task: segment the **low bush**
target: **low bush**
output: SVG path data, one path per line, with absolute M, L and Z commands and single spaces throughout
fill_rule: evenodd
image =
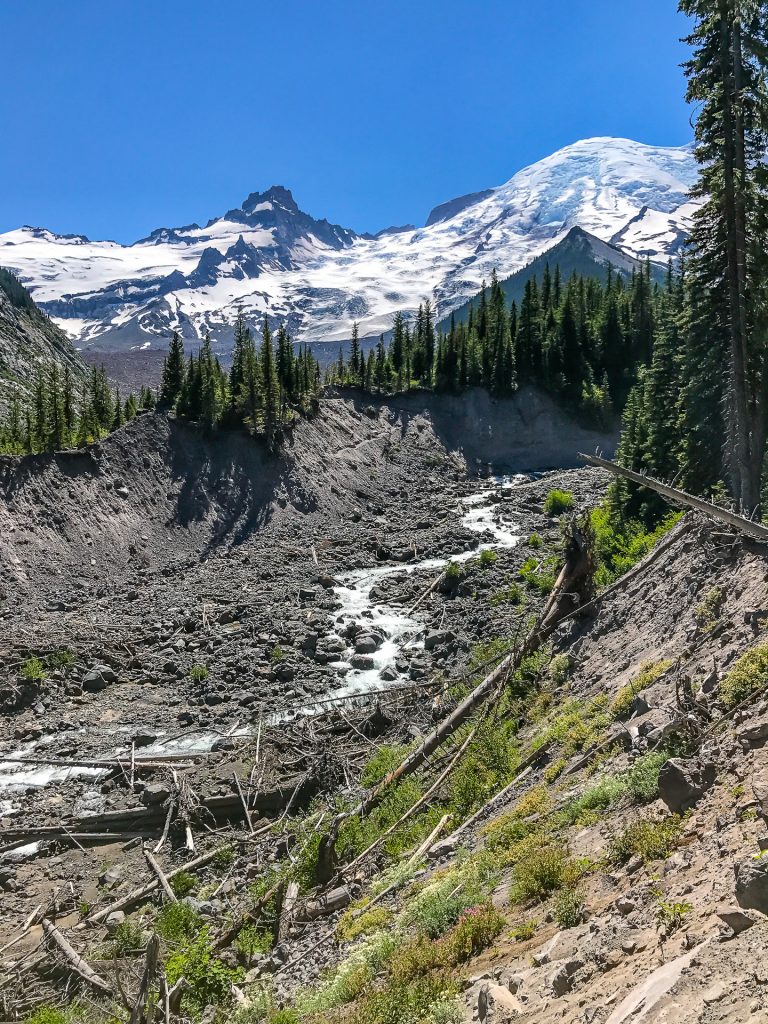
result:
M 383 907 L 376 907 L 361 913 L 351 908 L 342 915 L 336 927 L 336 934 L 338 939 L 344 943 L 385 928 L 391 923 L 393 916 L 391 911 Z
M 25 1020 L 25 1024 L 70 1024 L 73 1018 L 70 1009 L 62 1010 L 61 1008 L 49 1005 L 44 1005 L 39 1007 L 29 1016 Z
M 481 567 L 485 568 L 494 564 L 497 560 L 497 554 L 493 550 L 487 549 L 481 552 L 478 560 Z
M 202 926 L 201 914 L 184 902 L 168 903 L 161 909 L 157 916 L 155 923 L 155 930 L 166 941 L 173 944 L 179 944 L 191 939 L 199 932 Z
M 181 899 L 190 893 L 196 888 L 197 880 L 194 875 L 189 872 L 182 870 L 172 877 L 169 881 L 170 886 L 177 899 Z
M 128 918 L 118 925 L 109 940 L 109 948 L 110 954 L 118 958 L 144 951 L 145 945 L 143 937 L 143 930 L 139 924 Z
M 393 932 L 382 931 L 373 934 L 353 949 L 349 956 L 333 971 L 317 989 L 300 997 L 298 1001 L 298 1008 L 301 1015 L 327 1012 L 352 1001 L 367 989 L 397 948 L 401 941 Z
M 563 514 L 573 509 L 574 505 L 574 497 L 572 492 L 558 489 L 552 489 L 548 493 L 544 501 L 543 510 L 546 515 L 553 517 Z
M 535 919 L 529 919 L 519 923 L 513 929 L 512 934 L 515 940 L 521 942 L 530 940 L 536 932 L 537 922 Z
M 661 768 L 668 758 L 666 753 L 658 751 L 646 754 L 638 759 L 625 775 L 627 790 L 632 799 L 638 803 L 649 803 L 658 797 L 658 781 Z
M 258 928 L 254 925 L 248 924 L 240 930 L 235 941 L 235 948 L 242 959 L 248 967 L 257 954 L 269 952 L 273 945 L 273 933 L 263 928 Z
M 465 912 L 472 907 L 485 902 L 492 891 L 498 879 L 498 871 L 490 858 L 476 857 L 433 880 L 417 893 L 401 914 L 401 923 L 407 927 L 413 927 L 420 933 L 430 938 L 438 938 L 456 924 Z
M 447 938 L 447 943 L 453 962 L 460 963 L 467 961 L 489 946 L 502 930 L 505 923 L 504 918 L 490 902 L 471 908 L 464 913 L 453 930 Z
M 656 527 L 648 528 L 638 520 L 625 520 L 616 515 L 610 504 L 606 502 L 591 511 L 590 518 L 595 536 L 595 549 L 598 565 L 595 581 L 599 587 L 607 586 L 626 572 L 641 560 L 665 534 L 669 532 L 680 519 L 683 513 L 669 513 Z
M 553 657 L 550 663 L 548 673 L 550 678 L 556 686 L 562 685 L 567 679 L 571 670 L 571 660 L 569 656 L 565 654 L 558 654 Z
M 583 890 L 579 887 L 564 887 L 555 896 L 553 911 L 555 919 L 560 928 L 565 929 L 575 927 L 583 921 L 585 911 Z
M 617 863 L 624 864 L 637 855 L 645 862 L 667 858 L 678 844 L 681 832 L 681 819 L 675 815 L 658 822 L 642 819 L 632 823 L 612 840 L 609 849 L 609 857 Z
M 732 709 L 741 703 L 754 692 L 768 685 L 768 642 L 754 647 L 738 658 L 723 680 L 720 687 L 720 696 L 727 709 Z
M 581 870 L 576 862 L 569 857 L 564 846 L 553 843 L 541 843 L 540 837 L 531 837 L 534 841 L 528 841 L 528 847 L 514 866 L 512 880 L 511 899 L 513 903 L 523 903 L 542 900 L 565 885 L 575 885 L 581 875 Z
M 538 533 L 534 532 L 528 538 L 527 542 L 529 546 L 538 549 L 543 545 L 543 539 Z
M 694 618 L 700 630 L 704 633 L 708 633 L 712 631 L 720 619 L 726 596 L 725 590 L 721 587 L 716 586 L 708 590 L 703 599 L 694 611 Z
M 188 1014 L 197 1015 L 208 1005 L 226 1006 L 232 1001 L 232 984 L 242 980 L 242 969 L 228 967 L 215 955 L 207 926 L 205 926 L 191 939 L 183 943 L 168 956 L 165 963 L 165 974 L 170 987 L 183 977 L 187 984 L 182 999 L 182 1009 Z
M 513 583 L 508 587 L 498 591 L 489 597 L 489 602 L 493 607 L 505 604 L 520 605 L 524 603 L 525 599 L 523 592 L 519 586 Z
M 43 663 L 38 657 L 32 657 L 25 661 L 20 670 L 20 674 L 23 679 L 30 682 L 38 682 L 43 681 L 46 677 L 46 671 Z
M 542 560 L 532 556 L 525 561 L 518 571 L 518 575 L 523 579 L 528 586 L 544 594 L 549 594 L 553 588 L 556 581 L 558 570 L 558 563 L 554 555 Z
M 194 681 L 201 681 L 207 679 L 209 674 L 208 667 L 202 664 L 196 664 L 189 670 L 189 678 Z

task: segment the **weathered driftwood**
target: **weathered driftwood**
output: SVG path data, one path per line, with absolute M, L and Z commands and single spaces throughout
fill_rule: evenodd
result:
M 667 498 L 673 503 L 700 511 L 709 518 L 726 524 L 739 532 L 763 543 L 768 543 L 768 528 L 757 522 L 651 477 L 631 470 L 598 456 L 579 453 L 579 457 L 592 464 L 652 490 Z
M 170 885 L 168 879 L 157 861 L 151 852 L 145 848 L 144 853 L 146 859 L 150 867 L 155 874 L 166 896 L 171 903 L 178 902 L 177 898 Z
M 42 922 L 44 933 L 63 955 L 75 973 L 94 988 L 104 994 L 112 996 L 114 993 L 110 985 L 76 952 L 68 941 L 59 930 L 48 918 L 44 918 Z
M 293 881 L 288 883 L 285 889 L 281 903 L 280 911 L 275 932 L 275 944 L 280 945 L 287 938 L 289 929 L 293 918 L 295 907 L 299 894 L 299 884 Z
M 340 886 L 325 893 L 317 899 L 307 902 L 302 909 L 300 915 L 301 920 L 314 920 L 320 917 L 333 913 L 349 904 L 351 896 L 347 886 Z
M 129 1019 L 129 1024 L 150 1024 L 154 1014 L 154 1006 L 150 1005 L 152 998 L 152 993 L 157 975 L 160 947 L 160 940 L 158 934 L 153 934 L 147 946 L 143 971 L 139 989 L 135 998 Z
M 42 755 L 29 756 L 25 755 L 16 756 L 0 755 L 0 763 L 20 764 L 34 766 L 47 766 L 75 768 L 112 769 L 131 768 L 131 758 L 78 759 L 49 757 Z M 192 767 L 195 758 L 209 755 L 180 754 L 143 759 L 138 757 L 133 760 L 136 767 L 156 769 L 166 767 L 171 763 L 177 768 L 185 768 Z

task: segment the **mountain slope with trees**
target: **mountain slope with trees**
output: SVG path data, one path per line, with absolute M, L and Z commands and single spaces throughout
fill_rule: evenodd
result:
M 23 396 L 31 394 L 37 370 L 43 365 L 50 366 L 55 365 L 59 374 L 68 374 L 73 382 L 82 381 L 87 375 L 87 368 L 64 333 L 35 304 L 29 293 L 12 273 L 0 267 L 0 411 L 7 407 L 13 394 Z

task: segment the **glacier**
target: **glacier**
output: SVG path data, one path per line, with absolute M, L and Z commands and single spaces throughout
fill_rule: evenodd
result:
M 678 254 L 697 204 L 689 195 L 698 173 L 691 146 L 657 147 L 625 139 L 595 138 L 579 141 L 520 171 L 502 185 L 438 205 L 422 228 L 393 228 L 371 236 L 317 219 L 301 211 L 289 190 L 279 185 L 250 195 L 241 206 L 201 225 L 157 229 L 129 246 L 25 226 L 0 235 L 0 264 L 15 272 L 46 311 L 80 348 L 124 350 L 164 347 L 171 329 L 194 341 L 208 331 L 219 351 L 227 353 L 238 313 L 257 326 L 266 312 L 273 323 L 285 323 L 297 342 L 341 341 L 349 338 L 353 321 L 360 321 L 361 336 L 370 337 L 389 330 L 395 312 L 412 313 L 425 298 L 431 298 L 440 319 L 473 295 L 494 270 L 503 279 L 558 243 L 572 227 L 579 227 L 633 256 L 663 263 Z

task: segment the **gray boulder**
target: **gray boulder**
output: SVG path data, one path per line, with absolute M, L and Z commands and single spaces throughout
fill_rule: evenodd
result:
M 659 775 L 659 796 L 671 811 L 678 813 L 682 812 L 693 806 L 703 793 L 713 785 L 716 777 L 716 767 L 714 763 L 695 758 L 686 759 L 672 758 L 663 765 Z
M 99 664 L 90 669 L 83 677 L 81 682 L 83 689 L 89 692 L 98 692 L 117 682 L 118 678 L 115 672 L 110 666 Z
M 750 857 L 734 863 L 735 881 L 735 897 L 740 907 L 759 911 L 768 915 L 768 859 L 755 859 Z

